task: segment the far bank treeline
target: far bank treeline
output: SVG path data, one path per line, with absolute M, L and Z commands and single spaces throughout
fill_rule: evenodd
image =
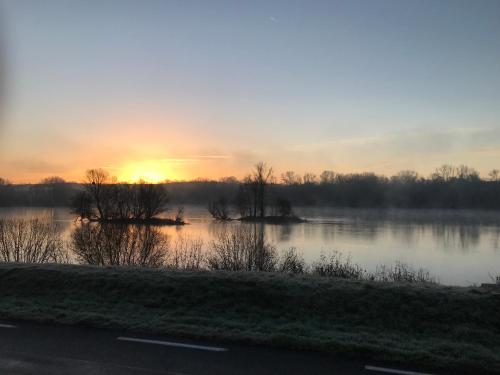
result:
M 146 199 L 141 203 L 157 203 L 164 208 L 163 199 L 168 199 L 171 206 L 190 204 L 212 205 L 216 202 L 247 210 L 257 210 L 245 213 L 258 216 L 263 204 L 270 209 L 285 212 L 288 208 L 288 204 L 295 206 L 319 206 L 381 208 L 385 207 L 408 208 L 450 208 L 500 209 L 500 173 L 496 170 L 491 171 L 487 178 L 481 178 L 475 169 L 465 166 L 442 165 L 430 177 L 423 177 L 412 171 L 403 171 L 391 177 L 382 176 L 371 173 L 342 174 L 331 171 L 324 171 L 319 175 L 308 173 L 300 175 L 290 171 L 277 176 L 271 173 L 265 176 L 265 199 L 257 205 L 248 204 L 248 199 L 253 195 L 259 200 L 260 191 L 252 191 L 252 174 L 240 181 L 233 177 L 224 178 L 218 181 L 200 180 L 185 182 L 169 182 L 161 185 L 141 184 L 118 184 L 110 179 L 104 183 L 124 187 L 115 190 L 116 198 L 121 194 L 129 194 L 130 202 L 138 202 L 134 199 Z M 57 177 L 50 177 L 37 184 L 12 184 L 0 177 L 0 206 L 70 206 L 78 195 L 85 191 L 89 184 L 69 183 Z M 148 208 L 142 208 L 141 217 L 146 217 Z

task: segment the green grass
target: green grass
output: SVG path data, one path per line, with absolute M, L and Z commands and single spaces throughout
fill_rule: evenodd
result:
M 287 274 L 201 271 L 174 271 L 128 268 L 101 268 L 86 266 L 1 264 L 0 269 L 0 319 L 19 319 L 107 328 L 123 328 L 138 331 L 232 342 L 254 343 L 299 349 L 332 352 L 350 357 L 401 362 L 437 369 L 444 368 L 479 373 L 500 373 L 500 297 L 498 290 L 474 287 L 448 287 L 436 285 L 399 284 L 362 281 L 346 281 L 310 276 L 292 276 Z

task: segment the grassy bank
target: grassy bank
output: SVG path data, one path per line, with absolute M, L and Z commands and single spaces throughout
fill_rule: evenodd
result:
M 416 285 L 360 281 L 343 281 L 310 276 L 292 276 L 280 273 L 192 271 L 172 271 L 130 268 L 100 268 L 86 266 L 1 264 L 0 269 L 0 319 L 19 319 L 110 328 L 119 328 L 181 336 L 261 344 L 333 352 L 349 356 L 385 360 L 410 362 L 428 367 L 466 370 L 470 372 L 500 372 L 500 295 L 492 289 L 472 287 L 448 287 L 436 285 Z

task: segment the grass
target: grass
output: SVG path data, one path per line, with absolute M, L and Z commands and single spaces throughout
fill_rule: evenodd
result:
M 121 328 L 144 332 L 232 342 L 259 344 L 307 350 L 326 351 L 350 357 L 415 364 L 427 368 L 476 373 L 500 373 L 500 296 L 496 288 L 462 287 L 448 287 L 432 284 L 387 283 L 362 280 L 343 280 L 306 275 L 296 275 L 268 272 L 189 271 L 129 268 L 102 268 L 89 266 L 0 264 L 0 318 L 80 325 L 104 328 Z

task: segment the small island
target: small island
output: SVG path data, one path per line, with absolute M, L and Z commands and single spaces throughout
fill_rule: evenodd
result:
M 283 224 L 302 223 L 307 221 L 295 215 L 289 200 L 281 197 L 268 197 L 268 186 L 275 180 L 273 176 L 273 169 L 264 163 L 257 163 L 253 173 L 246 177 L 240 185 L 237 195 L 233 200 L 233 204 L 241 216 L 238 218 L 232 218 L 230 214 L 230 203 L 226 197 L 221 197 L 217 200 L 209 203 L 208 210 L 214 219 L 218 221 L 227 221 L 236 220 L 244 222 L 248 222 L 274 224 Z M 271 208 L 271 215 L 267 214 Z M 272 201 L 272 204 L 267 203 Z
M 86 172 L 86 182 L 83 190 L 74 197 L 72 204 L 74 213 L 83 221 L 111 224 L 172 225 L 185 225 L 183 208 L 178 208 L 174 218 L 163 217 L 168 210 L 169 197 L 164 185 L 141 182 L 135 184 L 121 183 L 115 183 L 104 169 L 91 169 Z

